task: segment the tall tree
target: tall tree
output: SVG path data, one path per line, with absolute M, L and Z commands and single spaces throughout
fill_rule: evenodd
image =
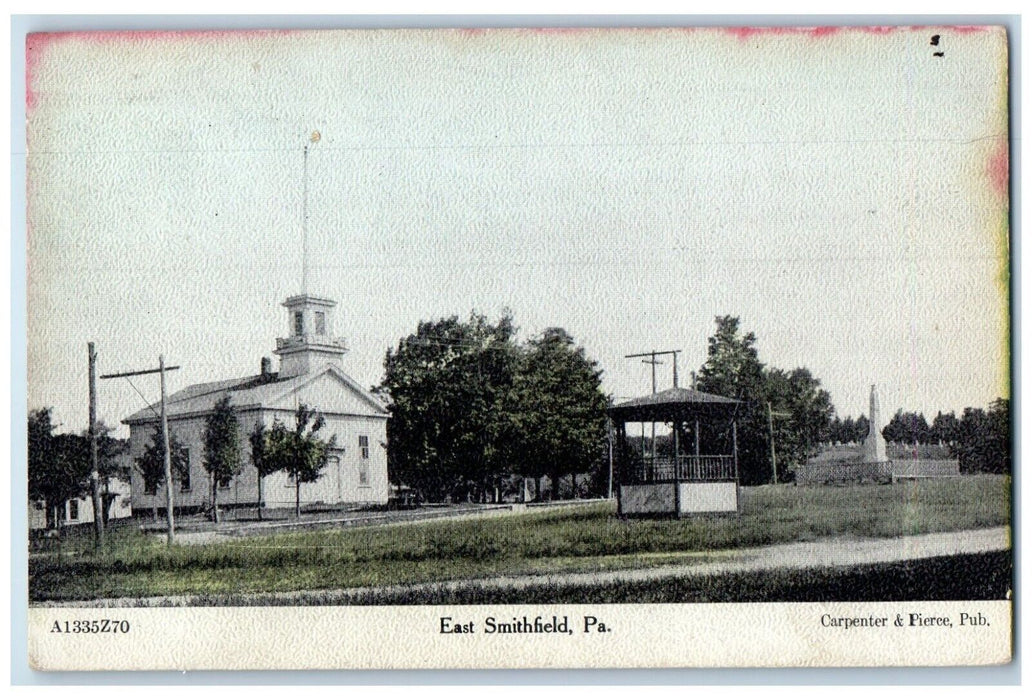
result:
M 510 414 L 514 400 L 513 383 L 519 356 L 514 340 L 515 330 L 510 315 L 504 314 L 497 323 L 489 323 L 485 316 L 473 313 L 467 322 L 454 317 L 419 323 L 415 333 L 400 340 L 396 349 L 388 350 L 385 360 L 385 374 L 380 389 L 389 396 L 388 461 L 391 482 L 414 488 L 422 499 L 436 501 L 461 499 L 482 500 L 493 495 L 515 449 L 516 436 Z
M 561 328 L 548 328 L 538 339 L 532 340 L 523 356 L 516 382 L 518 407 L 515 413 L 520 438 L 519 467 L 525 476 L 535 478 L 539 494 L 541 476 L 547 474 L 552 484 L 551 497 L 557 498 L 560 479 L 565 475 L 571 475 L 573 495 L 577 495 L 576 474 L 598 471 L 605 455 L 607 440 L 606 410 L 608 401 L 601 389 L 601 373 L 596 362 L 587 358 L 584 348 L 577 346 L 571 335 Z
M 741 332 L 739 318 L 730 316 L 716 317 L 716 332 L 709 338 L 707 360 L 700 370 L 697 386 L 702 391 L 721 395 L 741 401 L 736 417 L 738 425 L 738 447 L 740 478 L 744 484 L 768 483 L 772 475 L 764 366 L 759 360 L 755 334 Z M 717 434 L 704 439 L 724 445 L 729 444 L 728 435 L 731 426 L 715 426 Z
M 256 470 L 258 491 L 258 505 L 257 512 L 258 520 L 263 520 L 263 484 L 264 478 L 282 469 L 282 464 L 278 464 L 275 460 L 270 460 L 267 456 L 270 450 L 268 432 L 264 423 L 257 421 L 249 437 L 251 452 L 251 461 Z
M 953 451 L 958 456 L 961 472 L 1011 473 L 1011 443 L 1010 400 L 999 398 L 992 403 L 988 411 L 981 408 L 965 408 L 960 419 L 959 437 Z
M 155 426 L 150 442 L 146 447 L 142 455 L 136 459 L 136 467 L 144 482 L 144 488 L 146 493 L 156 494 L 165 481 L 164 462 L 164 452 L 161 428 L 160 424 Z M 169 444 L 173 481 L 181 483 L 189 478 L 189 456 L 187 448 L 180 442 L 173 431 L 169 429 Z M 154 498 L 153 514 L 155 521 L 158 516 L 158 499 Z
M 788 372 L 773 368 L 766 372 L 767 399 L 774 412 L 788 415 L 773 420 L 776 457 L 779 463 L 778 477 L 780 482 L 789 480 L 794 466 L 801 464 L 818 453 L 820 442 L 826 439 L 833 410 L 830 395 L 808 369 L 798 368 Z
M 961 425 L 954 412 L 944 413 L 939 411 L 933 420 L 931 427 L 931 437 L 933 441 L 943 445 L 952 446 L 956 444 L 961 434 Z
M 795 466 L 817 453 L 821 441 L 826 440 L 834 411 L 828 392 L 822 388 L 819 380 L 805 367 L 788 371 L 766 366 L 760 362 L 754 334 L 742 332 L 738 317 L 722 316 L 716 318 L 717 330 L 709 340 L 707 360 L 700 371 L 698 385 L 700 390 L 738 399 L 741 403 L 737 412 L 740 479 L 746 484 L 770 483 L 775 473 L 771 455 L 772 440 L 778 464 L 777 475 L 779 481 L 790 480 Z M 718 449 L 727 449 L 729 430 L 718 428 L 718 435 L 709 439 L 716 442 Z M 769 410 L 783 415 L 771 420 Z
M 47 527 L 53 529 L 62 525 L 65 501 L 84 495 L 89 484 L 89 476 L 91 469 L 88 443 L 73 434 L 54 434 L 55 428 L 50 407 L 31 411 L 28 416 L 28 494 L 31 499 L 45 503 Z
M 203 464 L 210 477 L 212 518 L 215 523 L 220 522 L 218 499 L 219 488 L 228 486 L 232 479 L 241 471 L 241 455 L 239 429 L 239 424 L 228 395 L 217 402 L 208 416 L 205 423 Z
M 931 441 L 932 432 L 923 413 L 903 412 L 900 408 L 881 432 L 887 442 L 906 444 L 926 444 Z
M 315 482 L 320 478 L 328 462 L 331 451 L 336 447 L 336 435 L 332 436 L 327 440 L 322 439 L 318 434 L 326 424 L 323 416 L 305 404 L 300 404 L 295 414 L 295 426 L 293 430 L 287 428 L 280 420 L 276 419 L 266 435 L 266 450 L 263 455 L 263 461 L 270 473 L 282 470 L 295 482 L 295 517 L 301 519 L 301 502 L 300 493 L 302 484 Z
M 98 463 L 102 494 L 102 515 L 105 526 L 110 519 L 112 508 L 121 495 L 111 489 L 112 481 L 116 479 L 123 482 L 129 482 L 130 478 L 128 460 L 126 456 L 129 450 L 129 444 L 127 440 L 115 438 L 113 435 L 114 429 L 107 425 L 102 421 L 98 421 L 96 427 L 98 450 Z M 88 430 L 82 433 L 82 438 L 88 442 Z
M 853 430 L 850 442 L 858 444 L 862 443 L 870 431 L 870 419 L 862 413 L 857 419 L 853 425 Z

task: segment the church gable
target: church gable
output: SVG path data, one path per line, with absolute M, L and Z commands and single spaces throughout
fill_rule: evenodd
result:
M 329 367 L 310 378 L 301 378 L 288 382 L 288 386 L 275 397 L 263 403 L 263 408 L 270 409 L 292 411 L 300 404 L 305 404 L 327 414 L 338 414 L 387 417 L 387 412 L 379 402 L 352 379 L 336 368 Z

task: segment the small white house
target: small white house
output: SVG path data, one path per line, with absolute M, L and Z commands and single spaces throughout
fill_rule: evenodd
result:
M 105 487 L 105 493 L 114 497 L 108 513 L 109 521 L 127 518 L 132 515 L 131 500 L 131 487 L 129 483 L 112 476 Z M 84 496 L 66 501 L 61 514 L 61 525 L 75 525 L 93 523 L 93 502 L 89 493 Z M 30 501 L 28 517 L 30 530 L 41 530 L 47 527 L 46 503 L 42 501 Z
M 381 401 L 343 371 L 341 361 L 346 351 L 344 339 L 332 335 L 334 300 L 308 295 L 298 295 L 286 299 L 290 335 L 277 339 L 275 353 L 280 359 L 279 371 L 273 373 L 270 359 L 262 358 L 259 373 L 244 377 L 193 385 L 170 395 L 166 402 L 169 430 L 188 451 L 189 477 L 175 482 L 175 507 L 196 511 L 210 506 L 211 488 L 209 476 L 203 466 L 205 421 L 217 402 L 228 395 L 239 422 L 243 471 L 218 493 L 219 506 L 254 507 L 258 501 L 257 471 L 250 459 L 249 435 L 258 421 L 270 427 L 277 418 L 292 429 L 298 405 L 305 404 L 322 414 L 326 423 L 318 435 L 326 439 L 336 435 L 336 446 L 319 481 L 301 485 L 301 504 L 351 505 L 386 504 L 389 496 L 386 447 L 387 409 Z M 124 419 L 130 428 L 130 455 L 134 463 L 145 451 L 160 425 L 160 404 L 155 404 Z M 286 474 L 278 473 L 266 477 L 263 483 L 263 504 L 267 507 L 285 507 L 294 505 L 295 485 Z M 139 470 L 134 467 L 132 474 L 132 507 L 136 510 L 164 509 L 164 488 L 145 483 Z

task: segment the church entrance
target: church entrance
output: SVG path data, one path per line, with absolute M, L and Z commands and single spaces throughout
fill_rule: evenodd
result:
M 344 502 L 345 485 L 343 455 L 341 451 L 335 451 L 328 457 L 327 471 L 327 475 L 333 484 L 334 492 L 337 503 Z

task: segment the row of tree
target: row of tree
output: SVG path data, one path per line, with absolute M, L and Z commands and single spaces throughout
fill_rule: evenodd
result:
M 419 323 L 416 332 L 400 340 L 397 347 L 386 353 L 384 380 L 379 388 L 388 398 L 391 415 L 387 426 L 390 482 L 414 488 L 422 499 L 430 501 L 457 500 L 498 501 L 513 476 L 535 480 L 535 498 L 542 497 L 542 478 L 549 477 L 551 498 L 557 497 L 561 478 L 570 476 L 572 493 L 578 493 L 577 475 L 588 474 L 587 492 L 599 494 L 606 492 L 607 396 L 601 391 L 601 371 L 564 329 L 551 328 L 527 342 L 517 343 L 515 326 L 509 313 L 494 323 L 474 312 L 466 322 L 454 317 Z
M 88 432 L 56 434 L 50 407 L 29 411 L 27 428 L 28 454 L 28 495 L 31 500 L 46 503 L 46 521 L 48 529 L 60 525 L 65 502 L 85 495 L 90 488 L 91 448 Z M 128 462 L 122 456 L 129 450 L 127 441 L 113 438 L 112 429 L 102 423 L 97 424 L 98 463 L 102 498 L 101 520 L 106 524 L 119 494 L 110 487 L 113 479 L 125 481 L 129 479 Z
M 60 527 L 64 503 L 71 499 L 85 497 L 90 487 L 91 458 L 88 434 L 56 434 L 50 408 L 31 411 L 28 417 L 29 499 L 47 504 L 47 528 Z M 299 518 L 301 485 L 319 480 L 336 443 L 336 436 L 324 440 L 320 434 L 325 422 L 322 416 L 306 405 L 299 405 L 294 418 L 294 427 L 289 427 L 277 418 L 270 428 L 258 422 L 249 435 L 250 459 L 258 474 L 258 517 L 262 517 L 262 486 L 266 476 L 282 471 L 295 483 L 295 515 Z M 220 518 L 218 496 L 220 487 L 227 486 L 244 468 L 239 421 L 227 396 L 218 402 L 205 422 L 203 465 L 209 477 L 210 495 L 209 513 L 217 523 Z M 111 479 L 129 480 L 128 443 L 111 437 L 112 429 L 98 424 L 98 455 L 104 506 L 102 516 L 106 524 L 117 494 L 110 489 Z M 165 482 L 164 449 L 160 426 L 156 426 L 148 445 L 134 463 L 148 493 L 158 493 Z M 179 485 L 189 478 L 189 453 L 171 429 L 169 435 L 170 460 L 173 483 Z
M 1010 437 L 1011 433 L 1009 399 L 997 398 L 987 409 L 970 407 L 964 409 L 959 418 L 954 411 L 946 413 L 939 411 L 930 425 L 923 413 L 898 410 L 882 430 L 882 435 L 887 442 L 905 445 L 931 446 L 943 446 L 951 458 L 958 458 L 962 472 L 1011 473 Z M 862 415 L 855 421 L 849 417 L 840 420 L 837 415 L 831 421 L 827 435 L 827 442 L 844 444 L 863 442 L 869 431 L 869 420 Z
M 697 385 L 699 390 L 737 399 L 742 402 L 737 416 L 738 428 L 739 474 L 742 484 L 757 484 L 791 480 L 795 466 L 816 454 L 828 431 L 834 412 L 829 393 L 821 387 L 821 382 L 806 367 L 787 371 L 760 363 L 755 334 L 741 330 L 739 318 L 731 316 L 716 317 L 716 331 L 708 340 L 707 359 L 700 371 Z
M 300 404 L 295 414 L 293 428 L 276 418 L 270 428 L 258 421 L 248 436 L 251 465 L 256 469 L 258 517 L 263 518 L 263 484 L 265 477 L 283 471 L 295 484 L 295 517 L 301 517 L 300 492 L 303 484 L 318 481 L 336 444 L 336 435 L 324 440 L 319 434 L 325 424 L 324 417 L 309 406 Z M 220 521 L 218 496 L 220 487 L 226 487 L 242 470 L 244 465 L 239 421 L 227 396 L 216 403 L 205 424 L 203 466 L 209 476 L 210 499 L 209 512 L 215 523 Z M 165 481 L 164 456 L 160 427 L 156 427 L 150 443 L 136 463 L 149 492 L 156 492 Z M 173 480 L 188 478 L 189 463 L 186 451 L 170 430 L 170 450 Z
M 830 421 L 825 437 L 825 441 L 832 444 L 848 444 L 861 443 L 869 433 L 870 425 L 869 419 L 862 413 L 855 421 L 850 415 L 843 419 L 836 414 Z
M 606 410 L 609 400 L 601 388 L 601 370 L 565 330 L 552 327 L 527 342 L 518 342 L 512 317 L 506 312 L 496 323 L 475 312 L 464 322 L 456 316 L 423 323 L 386 353 L 383 383 L 375 389 L 387 397 L 391 414 L 387 425 L 389 481 L 415 489 L 423 500 L 498 500 L 505 491 L 528 478 L 535 481 L 535 498 L 542 498 L 542 479 L 549 478 L 551 498 L 557 497 L 562 478 L 570 477 L 570 493 L 604 494 L 608 487 Z M 760 363 L 755 334 L 742 331 L 738 317 L 720 316 L 708 341 L 707 358 L 698 374 L 697 389 L 740 400 L 737 414 L 740 479 L 746 485 L 790 480 L 795 466 L 814 456 L 825 442 L 853 443 L 862 441 L 870 428 L 867 417 L 839 419 L 819 379 L 804 367 L 787 371 Z M 966 471 L 1010 472 L 1010 403 L 1000 398 L 988 410 L 967 408 L 961 417 L 939 413 L 930 427 L 922 414 L 897 412 L 882 433 L 889 442 L 946 444 Z M 271 426 L 255 425 L 249 436 L 251 464 L 257 469 L 260 505 L 264 478 L 281 470 L 295 482 L 295 514 L 300 515 L 300 486 L 320 479 L 336 438 L 322 439 L 323 418 L 307 406 L 299 406 L 292 428 L 277 419 Z M 56 505 L 85 493 L 89 476 L 89 443 L 86 435 L 55 435 L 49 408 L 29 414 L 30 498 Z M 223 399 L 206 419 L 203 464 L 210 477 L 212 518 L 219 519 L 218 491 L 243 469 L 240 425 L 228 399 Z M 149 491 L 157 491 L 165 479 L 163 445 L 159 428 L 136 464 Z M 99 440 L 102 479 L 128 475 L 113 454 L 124 447 L 103 428 Z M 189 466 L 185 450 L 172 433 L 170 443 L 174 479 L 185 479 Z M 578 474 L 588 477 L 578 487 Z

